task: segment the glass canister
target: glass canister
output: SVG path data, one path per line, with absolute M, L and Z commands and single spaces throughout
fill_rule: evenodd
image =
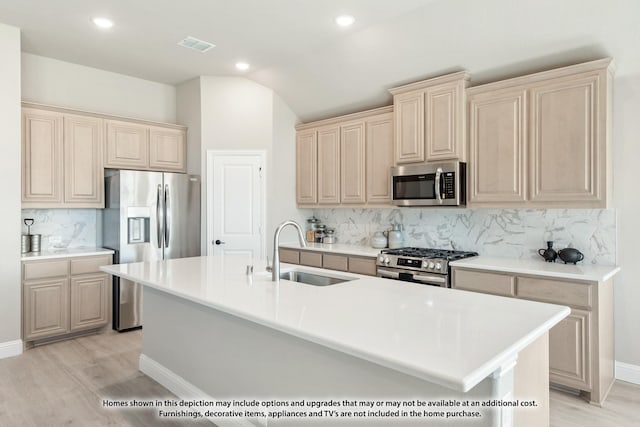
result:
M 335 230 L 336 229 L 330 228 L 326 228 L 324 237 L 322 242 L 325 244 L 332 244 L 336 243 Z
M 323 239 L 325 235 L 326 226 L 322 224 L 320 224 L 316 226 L 315 235 L 315 242 L 318 243 L 322 243 Z
M 320 220 L 313 216 L 307 220 L 306 238 L 307 242 L 308 242 L 312 243 L 316 241 L 316 231 L 319 224 L 320 226 Z

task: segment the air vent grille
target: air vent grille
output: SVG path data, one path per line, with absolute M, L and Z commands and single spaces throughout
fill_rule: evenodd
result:
M 211 43 L 201 40 L 191 36 L 189 36 L 179 42 L 178 41 L 178 45 L 204 53 L 215 47 L 215 45 Z

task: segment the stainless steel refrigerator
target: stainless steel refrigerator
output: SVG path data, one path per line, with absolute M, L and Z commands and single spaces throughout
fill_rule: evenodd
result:
M 115 250 L 115 263 L 126 263 L 188 257 L 200 255 L 200 176 L 170 173 L 120 170 L 122 171 L 107 171 L 105 178 L 105 208 L 102 212 L 102 224 L 103 246 Z M 121 331 L 142 327 L 142 288 L 139 284 L 114 276 L 113 287 L 113 329 Z

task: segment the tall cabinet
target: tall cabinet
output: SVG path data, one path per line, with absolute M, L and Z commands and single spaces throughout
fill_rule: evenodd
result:
M 610 156 L 607 149 L 610 132 L 610 122 L 612 66 L 611 59 L 604 59 L 479 86 L 468 89 L 469 133 L 470 158 L 468 167 L 469 185 L 469 204 L 473 206 L 510 206 L 604 208 L 611 199 Z

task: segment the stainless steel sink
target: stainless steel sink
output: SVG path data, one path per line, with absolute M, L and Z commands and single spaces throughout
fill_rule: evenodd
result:
M 337 284 L 353 280 L 356 280 L 353 278 L 332 276 L 328 276 L 293 270 L 292 271 L 288 271 L 280 273 L 280 279 L 288 280 L 301 283 L 317 286 L 325 286 Z

